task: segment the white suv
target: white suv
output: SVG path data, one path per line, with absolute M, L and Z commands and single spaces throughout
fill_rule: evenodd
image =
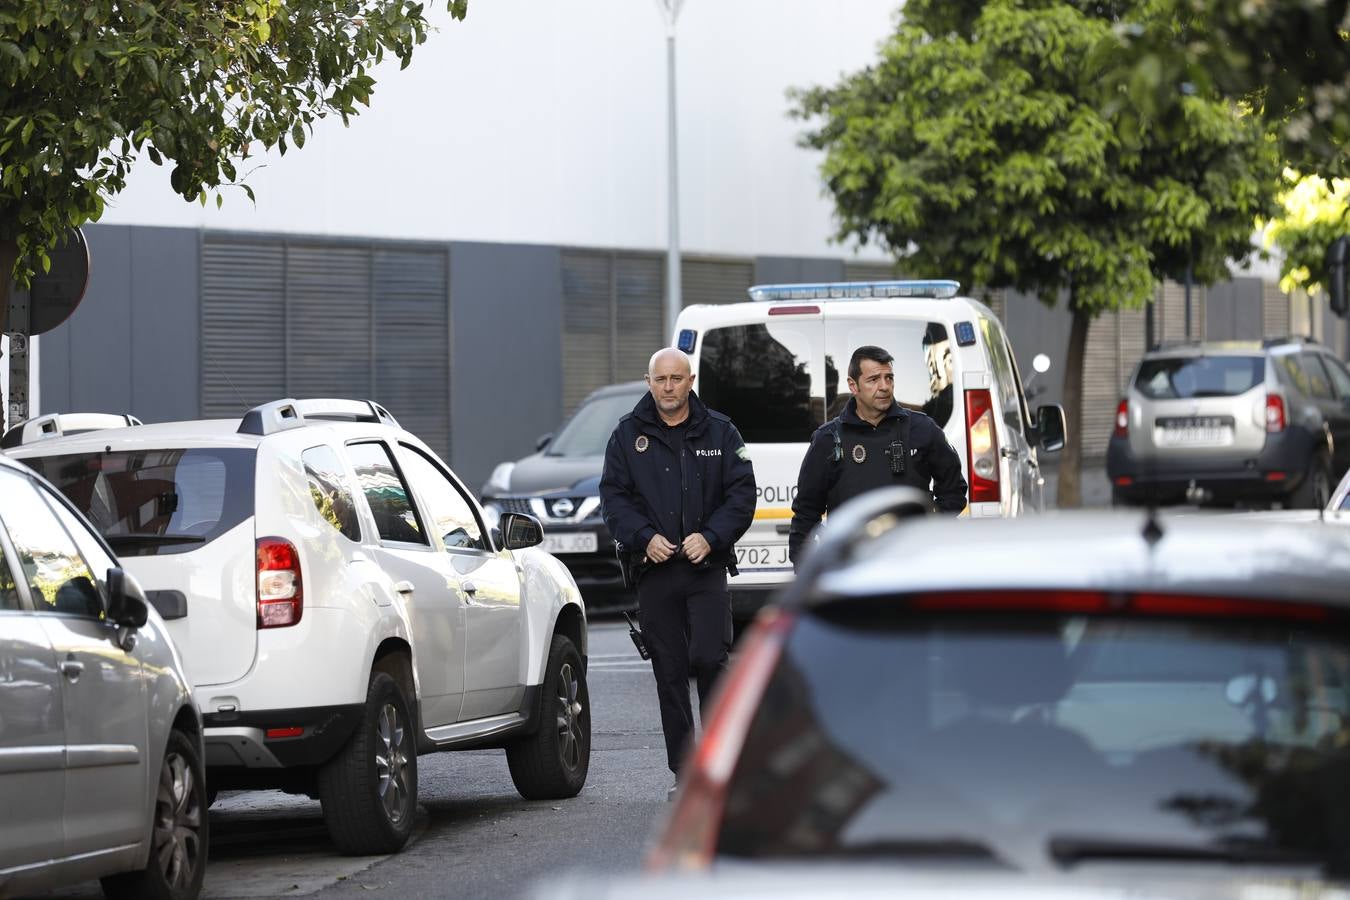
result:
M 516 788 L 530 799 L 573 797 L 584 785 L 589 761 L 590 715 L 585 673 L 587 630 L 581 595 L 566 567 L 540 549 L 542 526 L 528 515 L 508 514 L 489 524 L 471 494 L 432 451 L 375 402 L 343 400 L 282 400 L 254 408 L 241 419 L 128 425 L 124 416 L 48 416 L 9 431 L 0 445 L 53 482 L 90 518 L 144 586 L 182 651 L 204 721 L 207 762 L 211 790 L 272 787 L 319 797 L 332 839 L 344 853 L 394 853 L 411 834 L 417 789 L 416 755 L 437 750 L 504 747 Z

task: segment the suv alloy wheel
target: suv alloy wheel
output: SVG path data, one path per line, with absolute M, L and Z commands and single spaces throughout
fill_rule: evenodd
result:
M 513 782 L 523 798 L 535 800 L 575 797 L 584 785 L 588 770 L 590 746 L 590 720 L 589 697 L 585 673 L 579 653 L 570 638 L 556 633 L 553 637 L 540 704 L 539 726 L 535 733 L 508 747 L 507 758 Z

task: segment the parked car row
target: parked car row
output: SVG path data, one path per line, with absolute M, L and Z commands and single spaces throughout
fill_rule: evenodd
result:
M 221 789 L 277 788 L 318 797 L 332 841 L 346 854 L 398 851 L 411 835 L 418 788 L 417 756 L 432 751 L 500 747 L 522 797 L 573 797 L 586 783 L 590 746 L 586 613 L 577 585 L 564 565 L 538 548 L 544 532 L 535 516 L 511 511 L 490 517 L 447 466 L 378 404 L 363 401 L 287 399 L 255 407 L 240 419 L 140 425 L 124 416 L 50 416 L 30 421 L 4 435 L 5 461 L 0 499 L 0 679 L 0 808 L 0 892 L 104 875 L 110 895 L 189 897 L 199 888 L 205 861 L 208 799 Z M 32 822 L 64 794 L 63 812 L 39 829 Z

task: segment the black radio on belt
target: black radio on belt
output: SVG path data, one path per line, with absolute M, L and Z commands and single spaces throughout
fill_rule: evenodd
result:
M 905 444 L 901 441 L 893 441 L 889 445 L 885 452 L 889 459 L 890 468 L 893 475 L 904 475 L 906 470 L 906 453 Z

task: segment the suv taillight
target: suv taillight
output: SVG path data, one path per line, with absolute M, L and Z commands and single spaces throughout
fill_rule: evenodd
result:
M 1267 432 L 1275 433 L 1283 431 L 1286 425 L 1286 416 L 1284 399 L 1281 395 L 1269 392 L 1266 396 L 1265 411 L 1265 427 Z
M 1122 399 L 1118 405 L 1115 418 L 1114 436 L 1118 438 L 1124 438 L 1128 437 L 1128 419 L 1129 407 L 1127 399 Z
M 974 389 L 965 391 L 968 455 L 968 470 L 970 478 L 969 502 L 999 502 L 1001 498 L 999 479 L 999 451 L 995 429 L 990 390 L 985 389 Z
M 256 540 L 257 625 L 259 629 L 294 625 L 300 621 L 303 609 L 303 588 L 298 554 L 293 544 L 281 538 L 269 537 Z
M 714 854 L 730 779 L 762 697 L 780 657 L 789 632 L 797 617 L 794 613 L 766 607 L 747 636 L 720 689 L 702 739 L 685 762 L 682 782 L 675 806 L 658 841 L 647 857 L 646 868 L 652 871 L 707 868 Z

